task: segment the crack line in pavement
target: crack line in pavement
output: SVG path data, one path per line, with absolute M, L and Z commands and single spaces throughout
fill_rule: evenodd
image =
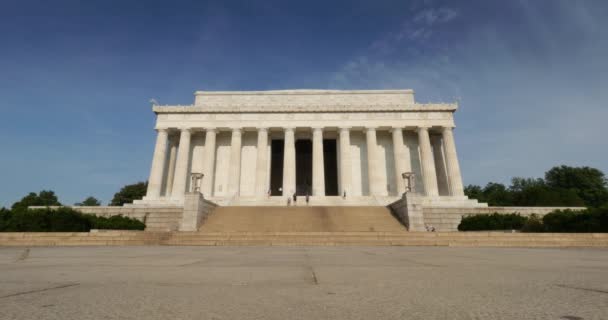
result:
M 19 256 L 16 260 L 15 262 L 18 262 L 26 260 L 29 256 L 30 250 L 30 248 L 26 248 Z
M 444 265 L 431 264 L 431 263 L 420 262 L 415 260 L 406 258 L 403 258 L 399 260 L 401 260 L 409 262 L 415 264 L 423 266 L 432 267 L 444 267 Z
M 182 267 L 193 266 L 197 265 L 203 262 L 206 262 L 206 259 L 200 259 L 202 260 L 198 260 L 191 262 L 178 265 L 178 267 Z
M 588 288 L 577 287 L 565 285 L 559 284 L 554 285 L 559 287 L 573 289 L 588 291 L 608 294 L 608 291 L 596 289 Z
M 312 267 L 311 265 L 311 272 L 314 285 L 318 285 L 318 280 L 315 272 L 313 268 Z
M 308 252 L 308 250 L 304 249 L 304 251 L 306 258 L 307 264 L 306 266 L 310 273 L 311 274 L 312 282 L 313 285 L 317 285 L 319 284 L 317 276 L 311 262 L 311 258 Z
M 5 298 L 22 295 L 47 291 L 57 289 L 65 288 L 70 287 L 77 286 L 80 284 L 78 283 L 74 283 L 70 284 L 66 284 L 58 286 L 40 289 L 22 292 L 6 295 L 4 296 L 0 296 L 0 300 L 1 298 Z

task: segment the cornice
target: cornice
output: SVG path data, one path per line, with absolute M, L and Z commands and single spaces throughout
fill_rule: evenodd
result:
M 261 95 L 265 96 L 270 95 L 331 95 L 374 94 L 413 94 L 415 90 L 409 89 L 376 90 L 333 90 L 311 89 L 298 89 L 296 90 L 278 90 L 256 91 L 204 91 L 200 90 L 195 92 L 195 95 L 214 96 L 230 96 L 253 95 Z
M 309 105 L 303 106 L 277 105 L 273 106 L 255 105 L 238 105 L 220 106 L 216 107 L 212 106 L 198 106 L 194 105 L 182 106 L 173 106 L 169 105 L 163 106 L 153 106 L 153 111 L 158 114 L 163 113 L 330 113 L 353 112 L 371 113 L 378 112 L 434 112 L 439 111 L 454 112 L 458 109 L 458 105 L 453 103 L 442 103 L 438 104 L 421 104 L 399 105 Z

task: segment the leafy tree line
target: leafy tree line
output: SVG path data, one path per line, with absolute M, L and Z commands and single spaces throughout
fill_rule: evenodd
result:
M 35 192 L 31 192 L 20 200 L 14 203 L 11 207 L 11 209 L 16 210 L 26 209 L 30 206 L 62 206 L 62 205 L 54 191 L 48 190 L 43 190 L 36 194 Z M 110 203 L 111 206 L 121 206 L 126 203 L 131 203 L 135 200 L 140 199 L 145 195 L 147 188 L 147 182 L 138 182 L 138 183 L 127 185 L 121 188 L 118 192 L 114 194 L 113 198 Z M 102 202 L 92 196 L 89 196 L 81 202 L 75 203 L 76 206 L 100 206 Z
M 3 208 L 0 209 L 0 232 L 87 232 L 93 229 L 137 230 L 145 230 L 145 224 L 139 220 L 118 215 L 110 217 L 99 217 L 94 215 L 81 213 L 69 207 L 62 207 L 55 209 L 46 208 L 38 209 L 29 209 L 19 208 L 10 210 Z
M 596 208 L 608 205 L 608 183 L 603 172 L 597 169 L 588 167 L 571 167 L 562 165 L 551 169 L 545 173 L 544 179 L 540 178 L 512 178 L 510 186 L 492 182 L 483 187 L 475 185 L 468 185 L 465 189 L 465 194 L 471 198 L 487 203 L 491 206 L 583 206 Z
M 63 207 L 56 209 L 43 208 L 39 209 L 27 209 L 31 206 L 62 206 L 56 194 L 50 190 L 43 190 L 38 193 L 32 192 L 13 204 L 10 209 L 0 208 L 0 232 L 85 232 L 94 229 L 144 230 L 145 224 L 135 219 L 121 216 L 99 217 L 89 214 L 84 214 L 68 207 Z M 115 194 L 109 205 L 118 206 L 140 199 L 145 195 L 147 188 L 147 182 L 141 182 L 125 186 Z M 100 206 L 101 202 L 94 197 L 90 196 L 74 205 L 78 206 Z

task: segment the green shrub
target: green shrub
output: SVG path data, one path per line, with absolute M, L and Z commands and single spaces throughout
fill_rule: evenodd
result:
M 64 207 L 54 209 L 47 208 L 41 209 L 18 209 L 12 210 L 0 209 L 0 231 L 9 232 L 87 232 L 91 229 L 108 229 L 131 230 L 145 230 L 145 224 L 135 219 L 121 216 L 103 217 L 97 217 L 93 215 L 83 214 L 70 208 Z
M 3 207 L 4 208 L 0 208 L 0 232 L 4 231 L 7 227 L 7 224 L 9 220 L 11 213 L 11 211 Z
M 14 209 L 11 213 L 6 225 L 5 231 L 14 232 L 22 232 L 26 231 L 33 232 L 41 232 L 48 231 L 49 227 L 48 210 L 44 209 L 27 210 L 25 209 Z
M 569 232 L 574 233 L 597 232 L 608 232 L 608 207 L 592 208 L 583 211 L 561 210 L 552 211 L 541 218 L 534 214 L 529 217 L 523 217 L 518 214 L 500 214 L 496 213 L 489 215 L 475 215 L 463 217 L 458 229 L 461 231 L 482 231 L 515 229 L 524 232 Z
M 72 209 L 66 207 L 63 207 L 53 210 L 47 214 L 48 222 L 48 230 L 43 231 L 58 232 L 65 232 L 69 231 L 74 232 L 88 232 L 91 228 L 91 224 L 88 218 L 80 213 Z
M 608 232 L 608 208 L 604 207 L 605 208 L 593 208 L 582 211 L 562 210 L 557 210 L 548 214 L 543 217 L 543 224 L 546 231 L 551 232 Z
M 532 214 L 532 215 L 528 217 L 521 229 L 522 232 L 544 232 L 544 226 L 542 220 L 538 215 L 534 214 Z
M 463 217 L 458 227 L 458 230 L 463 231 L 478 231 L 501 230 L 521 229 L 527 219 L 527 218 L 515 213 L 507 214 L 492 213 L 494 214 L 487 214 L 467 216 Z
M 145 230 L 145 224 L 138 220 L 126 217 L 120 215 L 112 216 L 108 218 L 104 217 L 99 217 L 91 215 L 87 215 L 93 229 L 105 229 L 128 230 Z

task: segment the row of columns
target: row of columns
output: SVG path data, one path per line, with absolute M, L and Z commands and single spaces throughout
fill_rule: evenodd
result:
M 166 194 L 177 200 L 182 199 L 186 191 L 190 154 L 191 128 L 181 129 L 179 144 L 175 141 L 168 141 L 168 129 L 159 129 L 156 142 L 146 198 L 155 199 L 160 198 L 163 179 L 163 173 L 167 171 Z M 442 127 L 443 150 L 445 154 L 441 156 L 441 145 L 437 143 L 431 144 L 428 127 L 417 127 L 420 152 L 422 177 L 425 195 L 432 197 L 438 196 L 437 170 L 445 170 L 448 188 L 450 196 L 464 196 L 461 174 L 454 140 L 452 127 Z M 295 127 L 286 127 L 284 138 L 283 181 L 282 189 L 284 195 L 292 195 L 296 189 L 296 180 Z M 376 128 L 369 127 L 365 129 L 367 148 L 368 176 L 370 195 L 379 195 L 383 187 L 377 148 Z M 350 143 L 350 127 L 341 127 L 339 131 L 339 191 L 342 196 L 346 194 L 352 189 Z M 325 196 L 323 142 L 323 127 L 313 127 L 313 172 L 312 191 L 314 196 Z M 258 128 L 256 180 L 256 195 L 263 197 L 268 193 L 267 181 L 268 155 L 268 128 Z M 403 128 L 392 128 L 395 174 L 395 183 L 400 193 L 406 189 L 401 174 L 412 170 L 409 165 L 409 151 L 403 143 Z M 240 183 L 242 128 L 232 128 L 228 191 L 229 196 L 238 196 Z M 217 128 L 206 129 L 204 164 L 203 171 L 205 175 L 202 186 L 203 193 L 208 195 L 212 193 L 216 143 Z M 436 164 L 445 156 L 445 168 Z M 167 148 L 171 152 L 167 158 Z

